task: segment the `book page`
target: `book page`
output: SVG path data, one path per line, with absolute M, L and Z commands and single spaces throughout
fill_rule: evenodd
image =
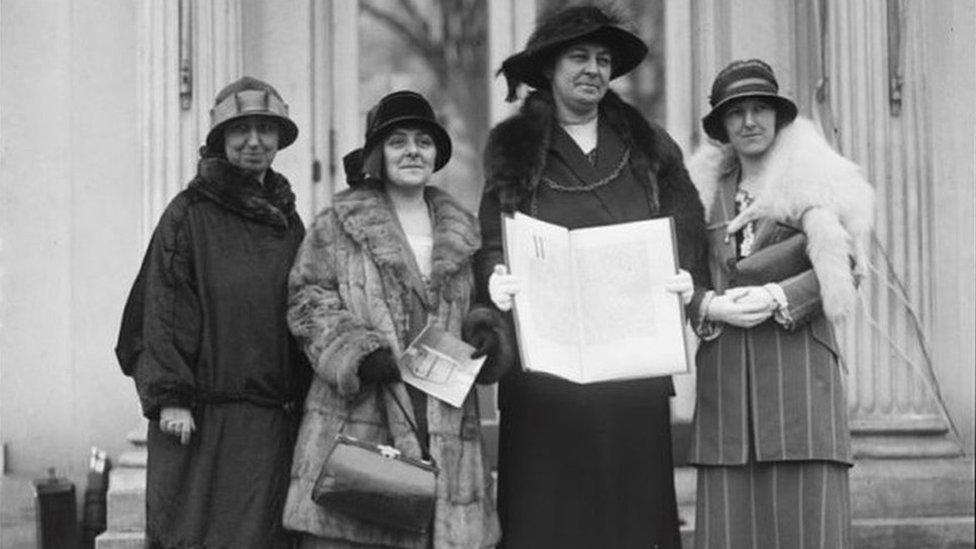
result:
M 659 219 L 572 231 L 570 236 L 574 257 L 574 265 L 580 308 L 583 378 L 586 382 L 656 376 L 687 371 L 682 312 L 680 298 L 664 289 L 664 281 L 676 272 L 671 222 L 669 218 Z
M 573 380 L 580 380 L 579 342 L 576 306 L 572 298 L 572 274 L 567 229 L 517 213 L 513 218 L 503 217 L 506 260 L 511 273 L 522 278 L 522 287 L 515 299 L 515 316 L 522 362 L 527 369 L 549 373 Z

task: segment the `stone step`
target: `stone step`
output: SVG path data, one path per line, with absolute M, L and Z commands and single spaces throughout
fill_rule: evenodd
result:
M 98 536 L 95 541 L 95 549 L 144 549 L 145 543 L 145 535 L 141 532 L 122 532 L 106 531 Z
M 851 471 L 850 482 L 853 516 L 857 519 L 888 519 L 938 517 L 972 517 L 976 499 L 974 493 L 976 482 L 974 475 L 974 463 L 972 458 L 951 458 L 947 459 L 924 459 L 900 460 L 890 459 L 858 460 Z
M 853 521 L 853 544 L 856 549 L 914 549 L 973 548 L 976 529 L 973 515 L 967 517 L 933 517 L 886 519 L 861 519 Z
M 145 447 L 147 443 L 148 420 L 142 417 L 140 423 L 130 431 L 127 433 L 126 438 L 130 443 L 138 447 Z
M 128 451 L 121 454 L 118 459 L 117 467 L 138 468 L 145 468 L 147 464 L 148 452 L 145 446 L 134 450 Z
M 107 495 L 107 530 L 113 532 L 140 532 L 144 530 L 145 524 L 145 504 L 146 470 L 138 468 L 117 468 L 110 471 L 109 487 Z

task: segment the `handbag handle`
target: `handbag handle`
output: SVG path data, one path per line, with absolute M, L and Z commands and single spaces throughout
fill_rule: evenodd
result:
M 422 438 L 416 425 L 407 410 L 389 386 L 385 384 L 381 384 L 382 386 L 391 397 L 403 414 L 405 419 L 415 434 L 418 441 L 418 445 L 420 446 L 422 458 L 426 461 L 433 463 L 435 463 L 430 453 L 428 444 Z M 378 392 L 380 392 L 380 386 L 377 386 Z M 382 399 L 382 396 L 381 392 L 378 396 Z

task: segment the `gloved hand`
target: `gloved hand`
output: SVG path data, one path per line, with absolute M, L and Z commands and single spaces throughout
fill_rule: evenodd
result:
M 488 328 L 481 328 L 470 335 L 467 342 L 475 348 L 470 358 L 475 359 L 485 356 L 489 356 L 489 361 L 497 351 L 499 344 L 499 337 L 495 330 Z
M 715 296 L 709 303 L 705 318 L 742 328 L 750 328 L 768 320 L 779 305 L 770 292 L 762 287 L 752 286 L 730 288 L 722 295 Z
M 392 352 L 387 347 L 381 347 L 365 356 L 360 363 L 358 371 L 358 375 L 361 381 L 366 384 L 388 383 L 401 380 L 401 376 L 397 362 Z
M 689 272 L 683 269 L 679 269 L 678 273 L 665 281 L 665 289 L 669 292 L 681 295 L 682 305 L 688 305 L 693 297 L 694 291 L 693 281 Z
M 195 430 L 195 424 L 190 409 L 179 407 L 164 407 L 160 410 L 159 425 L 161 430 L 166 433 L 178 437 L 182 445 L 188 445 L 190 440 L 191 433 Z
M 495 265 L 493 273 L 489 276 L 488 285 L 489 297 L 498 309 L 504 312 L 511 310 L 513 303 L 513 297 L 518 294 L 521 288 L 521 279 L 514 275 L 509 274 L 506 266 L 501 264 Z

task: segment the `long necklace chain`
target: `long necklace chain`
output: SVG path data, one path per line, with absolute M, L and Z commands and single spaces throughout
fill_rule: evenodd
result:
M 579 186 L 568 186 L 559 183 L 544 175 L 541 179 L 546 185 L 555 190 L 566 192 L 588 192 L 607 185 L 619 176 L 630 160 L 630 150 L 628 147 L 624 152 L 618 164 L 610 174 L 593 183 Z

